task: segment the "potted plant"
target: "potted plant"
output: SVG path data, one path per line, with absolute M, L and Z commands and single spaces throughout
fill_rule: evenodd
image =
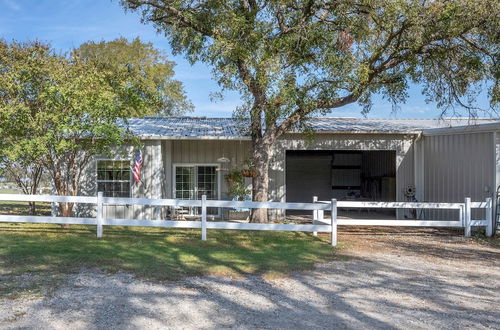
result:
M 240 201 L 244 200 L 244 197 L 249 194 L 249 190 L 246 188 L 243 174 L 238 170 L 234 170 L 225 175 L 225 180 L 228 185 L 228 193 L 233 199 L 235 198 Z
M 250 194 L 250 192 L 247 188 L 245 184 L 245 180 L 241 170 L 234 170 L 225 175 L 225 180 L 228 186 L 228 195 L 234 200 L 240 201 L 244 201 L 246 196 Z M 249 212 L 239 209 L 232 209 L 228 211 L 228 218 L 235 220 L 244 220 L 249 217 Z
M 244 164 L 245 168 L 241 170 L 241 174 L 245 177 L 253 177 L 257 176 L 257 171 L 253 162 L 250 158 L 246 158 L 248 159 L 245 159 Z

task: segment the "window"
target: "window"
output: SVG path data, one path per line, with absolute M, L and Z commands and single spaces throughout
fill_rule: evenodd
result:
M 175 188 L 174 193 L 175 198 L 180 199 L 201 199 L 202 195 L 206 195 L 208 199 L 214 200 L 218 199 L 218 175 L 217 166 L 209 165 L 174 165 L 175 180 L 174 185 Z M 209 207 L 206 212 L 210 215 L 214 215 L 218 214 L 218 208 Z M 189 214 L 201 214 L 200 208 L 189 208 Z
M 131 174 L 130 163 L 129 161 L 113 160 L 97 160 L 97 183 L 98 191 L 103 193 L 104 197 L 130 197 L 130 186 Z
M 197 169 L 197 191 L 198 199 L 202 199 L 202 195 L 206 195 L 208 199 L 216 200 L 218 198 L 217 183 L 217 168 L 213 166 L 198 166 Z
M 194 199 L 194 193 L 195 189 L 194 188 L 195 184 L 194 179 L 194 167 L 177 167 L 176 170 L 176 198 L 181 199 Z

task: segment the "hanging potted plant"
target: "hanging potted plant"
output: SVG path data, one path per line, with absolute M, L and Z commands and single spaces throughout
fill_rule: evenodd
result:
M 253 162 L 250 158 L 247 158 L 244 162 L 244 164 L 245 168 L 241 170 L 241 174 L 245 177 L 247 177 L 251 178 L 256 177 L 258 173 Z

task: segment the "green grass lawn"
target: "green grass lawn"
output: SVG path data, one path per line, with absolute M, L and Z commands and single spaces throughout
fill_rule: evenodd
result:
M 24 201 L 5 201 L 1 200 L 1 194 L 18 194 L 21 192 L 17 189 L 0 189 L 0 214 L 5 215 L 11 214 L 16 215 L 30 215 L 30 210 L 29 203 Z M 36 202 L 36 215 L 51 215 L 51 203 L 43 202 Z
M 22 201 L 0 201 L 0 214 L 5 215 L 29 215 L 30 213 L 29 203 Z M 36 215 L 51 215 L 51 204 L 44 202 L 36 202 Z
M 27 273 L 50 274 L 63 274 L 76 272 L 84 268 L 95 268 L 111 272 L 123 271 L 130 272 L 142 278 L 165 280 L 174 280 L 187 276 L 211 274 L 237 276 L 249 274 L 257 274 L 267 276 L 280 276 L 294 270 L 311 269 L 315 263 L 329 261 L 336 258 L 335 249 L 329 245 L 328 237 L 313 237 L 310 233 L 237 231 L 208 230 L 208 241 L 200 241 L 200 230 L 180 229 L 163 229 L 139 227 L 104 227 L 104 237 L 100 239 L 95 238 L 95 226 L 73 225 L 68 229 L 55 225 L 4 223 L 0 225 L 0 274 L 14 275 Z

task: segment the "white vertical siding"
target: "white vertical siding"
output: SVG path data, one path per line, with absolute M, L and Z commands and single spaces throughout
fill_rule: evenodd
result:
M 172 180 L 171 181 L 172 175 L 172 146 L 173 142 L 171 140 L 167 140 L 163 142 L 162 146 L 163 154 L 164 178 L 163 183 L 163 196 L 166 198 L 173 198 L 172 191 L 173 191 Z
M 424 159 L 424 200 L 431 202 L 463 202 L 465 197 L 470 197 L 474 201 L 482 201 L 488 197 L 492 197 L 495 189 L 495 161 L 493 132 L 482 132 L 470 133 L 429 135 L 423 137 Z M 452 219 L 457 217 L 457 211 L 426 211 L 426 217 L 430 219 Z M 483 216 L 477 213 L 473 213 L 473 217 Z
M 494 175 L 496 179 L 495 182 L 495 189 L 498 189 L 500 186 L 500 132 L 496 132 L 493 136 L 494 144 L 495 142 L 494 148 L 494 152 L 493 150 L 495 157 L 493 166 L 494 168 Z
M 163 169 L 162 150 L 162 143 L 159 141 L 144 141 L 142 149 L 143 155 L 143 165 L 141 170 L 142 182 L 138 185 L 131 183 L 131 197 L 162 198 L 162 185 L 164 173 Z M 85 171 L 85 176 L 80 191 L 82 195 L 92 196 L 96 196 L 97 192 L 97 179 L 96 170 L 97 160 L 101 159 L 132 160 L 136 148 L 132 146 L 124 146 L 113 151 L 111 156 L 99 156 L 89 163 Z M 155 219 L 161 217 L 159 208 L 152 208 L 136 205 L 108 205 L 104 207 L 104 216 L 108 218 L 132 218 Z M 79 205 L 75 212 L 80 216 L 95 215 L 95 209 L 84 205 Z

